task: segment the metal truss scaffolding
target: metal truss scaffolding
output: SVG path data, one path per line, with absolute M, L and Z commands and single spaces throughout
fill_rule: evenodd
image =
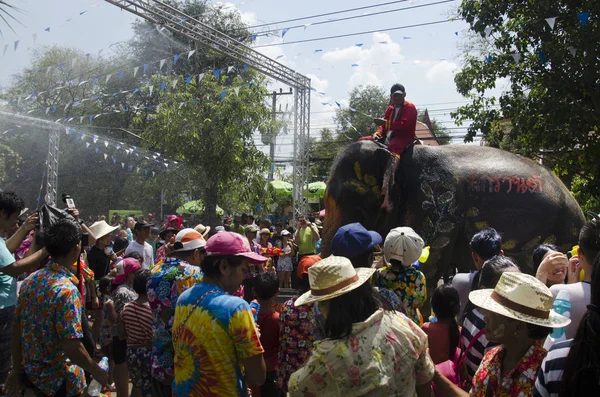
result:
M 306 214 L 308 210 L 308 201 L 306 191 L 308 180 L 309 156 L 310 106 L 310 79 L 303 75 L 258 52 L 210 26 L 158 0 L 104 0 L 107 2 L 141 17 L 148 21 L 164 27 L 172 32 L 186 37 L 200 44 L 208 45 L 225 55 L 229 56 L 282 83 L 294 88 L 295 105 L 294 110 L 294 149 L 293 178 L 294 192 L 293 196 L 294 218 L 301 214 Z
M 59 124 L 47 120 L 31 118 L 29 117 L 3 111 L 0 111 L 0 117 L 13 121 L 18 124 L 29 125 L 47 130 L 49 134 L 49 141 L 46 170 L 45 175 L 46 175 L 45 192 L 44 200 L 46 204 L 56 206 L 57 194 L 59 157 L 60 151 L 59 147 L 60 143 L 60 134 L 65 132 L 65 127 Z

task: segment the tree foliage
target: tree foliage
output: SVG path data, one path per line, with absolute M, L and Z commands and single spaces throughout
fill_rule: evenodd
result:
M 600 31 L 597 17 L 600 11 L 600 3 L 592 0 L 583 0 L 575 2 L 553 2 L 538 0 L 523 1 L 463 0 L 458 12 L 469 24 L 472 31 L 488 42 L 485 58 L 480 52 L 482 45 L 474 46 L 474 51 L 464 53 L 464 68 L 454 77 L 458 91 L 472 101 L 459 109 L 452 115 L 460 122 L 472 120 L 465 141 L 471 141 L 478 132 L 493 146 L 506 148 L 534 158 L 538 157 L 540 148 L 544 150 L 546 159 L 552 157 L 559 167 L 574 169 L 585 175 L 597 175 L 599 170 L 597 159 L 600 154 L 600 143 L 598 139 L 598 129 L 600 122 Z M 600 179 L 589 179 L 585 188 L 596 194 L 600 193 Z M 582 12 L 592 12 L 588 21 L 583 25 L 578 15 Z M 503 88 L 503 92 L 497 97 L 489 94 L 493 88 Z M 556 17 L 554 30 L 545 19 Z

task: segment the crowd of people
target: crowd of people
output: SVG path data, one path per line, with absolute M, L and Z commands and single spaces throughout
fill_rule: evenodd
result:
M 151 217 L 101 219 L 89 225 L 79 219 L 79 212 L 72 208 L 40 230 L 39 214 L 23 215 L 24 201 L 13 193 L 0 191 L 0 309 L 0 392 L 12 397 L 27 392 L 40 396 L 84 396 L 92 379 L 101 384 L 103 393 L 121 396 L 433 396 L 561 396 L 600 395 L 600 270 L 600 217 L 583 225 L 571 257 L 550 245 L 539 246 L 532 253 L 535 277 L 521 272 L 521 266 L 503 254 L 501 236 L 491 227 L 474 234 L 470 243 L 474 272 L 455 275 L 451 283 L 430 285 L 431 297 L 427 294 L 427 281 L 419 268 L 426 259 L 426 243 L 411 227 L 395 227 L 385 237 L 354 222 L 338 229 L 330 242 L 331 256 L 320 256 L 320 222 L 301 216 L 295 226 L 258 222 L 250 215 L 225 219 L 221 225 L 190 225 L 174 214 L 157 226 Z M 102 357 L 108 358 L 108 368 L 99 365 Z M 559 309 L 568 301 L 568 313 Z M 433 311 L 426 314 L 427 302 Z

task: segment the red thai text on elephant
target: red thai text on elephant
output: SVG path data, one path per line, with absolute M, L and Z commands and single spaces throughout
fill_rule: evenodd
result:
M 528 177 L 510 176 L 487 177 L 481 176 L 472 176 L 467 180 L 470 193 L 471 192 L 492 193 L 519 193 L 523 194 L 528 193 L 543 193 L 543 187 L 540 175 L 532 175 Z

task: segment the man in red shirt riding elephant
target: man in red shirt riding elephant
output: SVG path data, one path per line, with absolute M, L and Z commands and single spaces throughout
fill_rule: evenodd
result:
M 378 130 L 371 136 L 361 138 L 360 140 L 374 140 L 387 143 L 389 151 L 399 157 L 406 147 L 412 143 L 415 139 L 415 133 L 417 118 L 417 110 L 413 103 L 405 100 L 406 94 L 404 86 L 400 84 L 394 84 L 391 88 L 391 97 L 390 104 L 386 110 L 383 118 L 378 118 L 374 119 L 375 124 L 379 126 Z

